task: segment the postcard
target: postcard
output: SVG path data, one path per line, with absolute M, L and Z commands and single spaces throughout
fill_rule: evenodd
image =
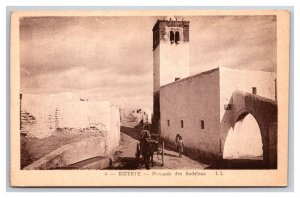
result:
M 10 172 L 11 185 L 21 187 L 55 186 L 78 187 L 149 187 L 260 186 L 287 186 L 288 160 L 288 95 L 290 43 L 290 15 L 288 11 L 282 10 L 141 10 L 137 11 L 16 11 L 11 13 L 10 76 L 10 151 L 11 155 Z

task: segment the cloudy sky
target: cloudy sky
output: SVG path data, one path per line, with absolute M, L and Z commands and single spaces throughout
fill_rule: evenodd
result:
M 153 59 L 152 50 L 152 28 L 157 19 L 161 19 L 164 17 L 33 17 L 24 17 L 20 22 L 21 66 L 21 93 L 44 94 L 70 92 L 91 100 L 109 100 L 113 105 L 142 106 L 152 109 L 152 93 L 153 89 L 152 70 Z M 276 18 L 272 16 L 204 16 L 200 17 L 183 17 L 190 22 L 190 71 L 191 75 L 221 66 L 244 69 L 271 71 L 276 71 Z

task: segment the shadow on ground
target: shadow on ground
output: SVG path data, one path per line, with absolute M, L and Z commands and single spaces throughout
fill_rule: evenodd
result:
M 114 165 L 106 169 L 122 170 L 134 170 L 139 168 L 138 165 L 136 158 L 130 157 L 118 157 L 117 161 L 112 164 Z
M 264 167 L 263 160 L 259 160 L 243 159 L 225 159 L 213 165 L 208 166 L 206 169 L 249 169 L 247 170 L 256 169 L 264 169 Z
M 165 156 L 176 157 L 177 159 L 178 155 L 171 154 L 167 153 L 164 153 Z
M 137 140 L 139 140 L 139 137 L 141 129 L 139 128 L 134 128 L 123 126 L 121 126 L 121 132 L 122 132 L 133 138 Z

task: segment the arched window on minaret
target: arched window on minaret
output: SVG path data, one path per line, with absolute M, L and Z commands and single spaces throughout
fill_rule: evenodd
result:
M 174 39 L 175 35 L 174 37 L 174 32 L 172 31 L 170 31 L 170 39 L 171 43 L 174 43 L 175 37 Z
M 178 44 L 180 39 L 180 35 L 178 31 L 176 31 L 175 34 L 175 43 Z

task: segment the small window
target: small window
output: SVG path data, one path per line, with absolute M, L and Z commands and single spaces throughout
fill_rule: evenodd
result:
M 167 120 L 167 124 L 169 128 L 170 125 L 170 120 Z
M 180 35 L 178 31 L 176 31 L 175 34 L 175 42 L 177 45 L 180 39 Z
M 204 129 L 204 120 L 201 120 L 201 129 Z
M 256 87 L 252 87 L 252 94 L 255 94 L 256 96 L 257 92 L 257 88 Z
M 181 128 L 184 128 L 184 124 L 182 119 L 181 122 Z
M 175 38 L 174 33 L 173 31 L 170 31 L 170 39 L 171 43 L 173 43 L 175 39 L 174 36 Z

